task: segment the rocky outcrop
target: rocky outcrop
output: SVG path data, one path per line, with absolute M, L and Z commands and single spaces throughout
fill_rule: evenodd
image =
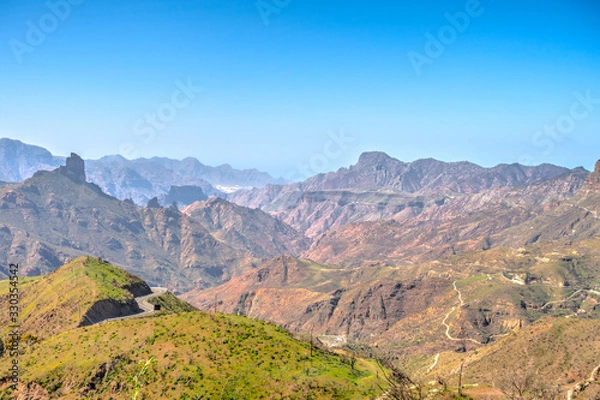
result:
M 178 211 L 160 207 L 156 199 L 151 205 L 159 208 L 141 208 L 106 195 L 94 183 L 85 183 L 84 160 L 73 154 L 65 166 L 53 171 L 40 171 L 31 178 L 0 193 L 0 262 L 5 263 L 20 260 L 24 265 L 22 273 L 39 275 L 49 272 L 63 264 L 68 260 L 86 254 L 101 257 L 134 272 L 153 284 L 167 286 L 175 292 L 189 290 L 197 285 L 208 286 L 221 283 L 253 264 L 252 256 L 245 251 L 238 251 L 216 239 L 196 221 Z
M 150 287 L 147 283 L 143 281 L 138 281 L 140 282 L 135 282 L 130 285 L 124 286 L 122 288 L 128 291 L 135 297 L 139 297 L 151 294 L 152 292 L 151 288 Z
M 157 197 L 153 197 L 153 198 L 149 200 L 146 207 L 148 208 L 157 209 L 161 208 L 161 206 L 158 201 L 158 199 Z
M 202 201 L 207 199 L 208 197 L 203 191 L 201 187 L 195 186 L 186 185 L 184 186 L 171 186 L 168 193 L 164 199 L 162 203 L 166 206 L 176 203 L 179 206 L 186 206 L 191 204 L 197 201 Z
M 81 184 L 86 183 L 85 164 L 82 158 L 75 153 L 71 153 L 71 156 L 66 159 L 66 165 L 58 168 L 58 172 L 63 175 L 67 177 L 76 183 Z
M 272 258 L 282 254 L 299 255 L 308 248 L 309 242 L 305 237 L 293 228 L 261 210 L 252 209 L 240 206 L 219 198 L 211 198 L 202 202 L 197 202 L 183 209 L 183 213 L 189 215 L 200 223 L 216 238 L 241 251 L 249 252 L 254 256 L 260 258 Z

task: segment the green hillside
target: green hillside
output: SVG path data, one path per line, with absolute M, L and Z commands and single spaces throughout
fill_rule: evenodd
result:
M 180 313 L 187 312 L 196 311 L 198 309 L 181 300 L 178 297 L 171 293 L 168 292 L 159 296 L 148 300 L 148 303 L 160 306 L 161 313 Z
M 131 313 L 138 311 L 137 306 L 133 300 L 134 294 L 141 295 L 152 293 L 146 283 L 137 277 L 98 259 L 90 257 L 80 257 L 68 263 L 44 277 L 24 278 L 20 283 L 20 313 L 21 331 L 39 338 L 44 338 L 68 329 L 95 322 L 89 320 L 100 315 L 96 311 L 100 306 L 108 314 Z M 8 310 L 8 280 L 0 281 L 0 310 Z M 8 313 L 0 313 L 0 326 L 4 327 L 8 325 Z M 3 328 L 0 332 L 5 335 L 7 329 Z
M 174 315 L 117 321 L 68 331 L 26 348 L 20 362 L 23 369 L 21 380 L 32 390 L 43 391 L 52 399 L 78 399 L 85 398 L 108 399 L 132 399 L 139 387 L 139 399 L 262 399 L 277 398 L 300 399 L 354 399 L 375 398 L 378 392 L 375 364 L 360 359 L 352 368 L 351 362 L 343 363 L 339 356 L 314 350 L 312 359 L 310 344 L 295 339 L 288 333 L 268 323 L 236 316 L 191 312 Z M 8 371 L 9 360 L 4 358 L 0 360 L 0 371 Z M 1 399 L 9 398 L 10 389 L 5 386 Z M 0 372 L 0 380 L 6 377 L 7 372 Z
M 19 359 L 21 385 L 15 394 L 9 386 L 9 370 L 12 360 L 7 353 L 0 357 L 0 399 L 26 398 L 37 399 L 213 399 L 265 399 L 272 398 L 355 399 L 374 398 L 380 393 L 377 363 L 367 360 L 356 360 L 321 351 L 275 326 L 265 322 L 242 317 L 200 312 L 168 292 L 146 299 L 151 292 L 147 284 L 135 276 L 98 259 L 81 256 L 44 277 L 24 278 L 21 282 L 21 355 Z M 107 319 L 141 312 L 142 298 L 136 301 L 133 297 L 144 297 L 149 304 L 160 305 L 161 311 L 141 318 L 123 319 L 89 325 Z M 8 281 L 0 281 L 1 307 L 7 307 Z M 9 326 L 8 320 L 1 320 L 3 328 Z M 3 333 L 4 343 L 8 342 L 6 328 Z

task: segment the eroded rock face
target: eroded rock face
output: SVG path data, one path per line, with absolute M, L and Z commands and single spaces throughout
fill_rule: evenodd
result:
M 74 153 L 71 153 L 71 156 L 66 159 L 66 165 L 59 167 L 58 171 L 63 175 L 68 177 L 76 183 L 86 183 L 85 165 L 84 161 L 81 157 Z
M 147 208 L 158 209 L 162 208 L 159 203 L 157 197 L 153 197 L 152 200 L 151 198 L 147 204 Z
M 191 204 L 197 201 L 203 201 L 209 198 L 203 191 L 201 187 L 195 186 L 186 185 L 184 186 L 171 186 L 170 190 L 164 200 L 164 204 L 168 206 L 169 205 L 174 202 L 181 206 L 186 206 Z

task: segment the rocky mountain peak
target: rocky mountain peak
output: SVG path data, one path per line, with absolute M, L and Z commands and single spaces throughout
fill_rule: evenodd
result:
M 369 167 L 379 165 L 383 165 L 387 164 L 391 162 L 399 162 L 383 152 L 377 151 L 373 151 L 371 152 L 365 152 L 360 155 L 358 162 L 355 167 Z
M 224 199 L 217 197 L 210 197 L 212 198 L 209 198 L 203 203 L 207 206 L 226 205 L 233 205 L 232 203 Z
M 147 208 L 151 208 L 156 209 L 162 208 L 159 202 L 157 197 L 153 197 L 153 198 L 149 200 L 147 204 Z
M 76 183 L 86 183 L 85 165 L 84 161 L 81 157 L 74 153 L 70 153 L 72 154 L 66 160 L 66 165 L 58 168 L 58 172 L 72 180 Z
M 197 201 L 202 201 L 207 199 L 208 197 L 204 192 L 201 187 L 190 185 L 185 185 L 183 186 L 171 186 L 167 195 L 164 200 L 163 204 L 167 205 L 174 202 L 181 206 L 186 206 L 191 204 Z

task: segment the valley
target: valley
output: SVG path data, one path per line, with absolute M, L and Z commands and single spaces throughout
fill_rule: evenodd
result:
M 23 271 L 21 329 L 27 334 L 23 393 L 41 398 L 111 398 L 111 393 L 145 393 L 148 399 L 167 394 L 152 381 L 158 376 L 173 382 L 169 396 L 188 398 L 193 395 L 253 398 L 260 388 L 270 387 L 266 398 L 300 398 L 310 392 L 318 398 L 377 398 L 391 388 L 385 374 L 403 370 L 431 398 L 443 399 L 462 389 L 474 398 L 510 398 L 511 380 L 525 379 L 530 398 L 557 396 L 591 400 L 597 392 L 598 323 L 600 319 L 600 163 L 593 172 L 550 166 L 526 167 L 516 164 L 485 168 L 469 163 L 445 163 L 430 159 L 405 163 L 379 152 L 362 154 L 356 165 L 293 184 L 271 184 L 214 196 L 185 185 L 169 191 L 170 206 L 153 199 L 145 206 L 113 197 L 88 180 L 86 162 L 74 153 L 54 170 L 37 172 L 22 182 L 0 186 L 0 256 L 4 264 L 18 259 Z M 136 376 L 141 362 L 149 376 L 143 388 L 136 389 L 126 377 Z M 77 355 L 92 350 L 109 358 L 79 359 Z M 182 166 L 170 161 L 154 160 L 177 171 Z M 7 293 L 7 281 L 0 281 L 0 293 Z M 0 310 L 8 307 L 7 299 L 0 297 Z M 179 204 L 176 198 L 197 199 Z

